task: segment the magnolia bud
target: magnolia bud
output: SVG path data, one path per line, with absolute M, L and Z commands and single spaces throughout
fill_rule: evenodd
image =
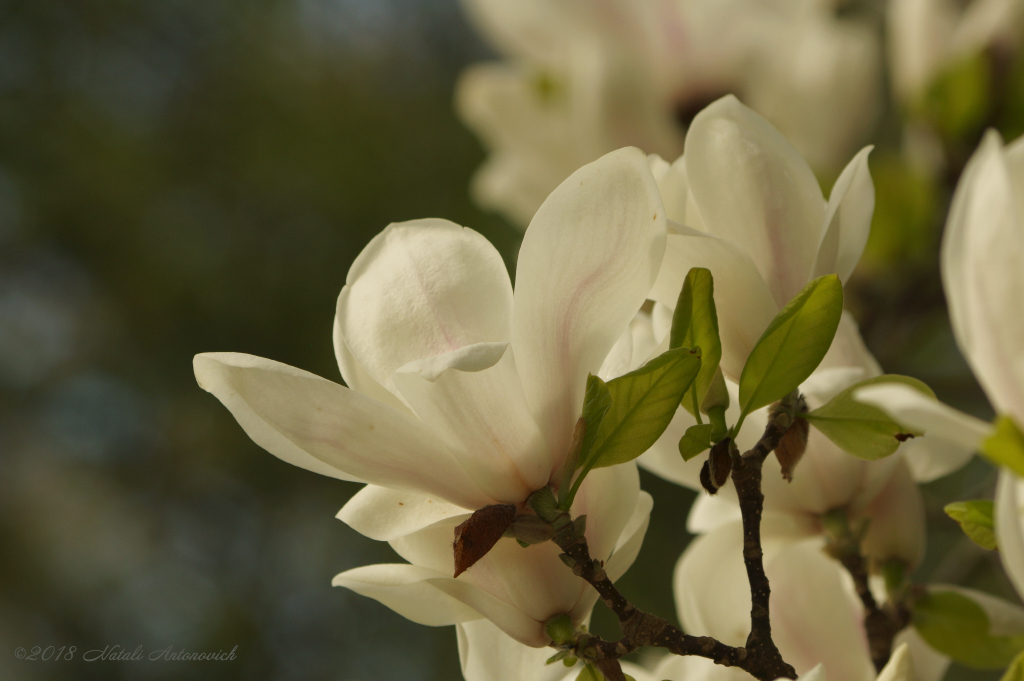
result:
M 526 500 L 526 505 L 537 513 L 539 517 L 549 522 L 553 521 L 560 513 L 557 501 L 552 491 L 549 487 L 544 487 L 533 492 Z
M 715 494 L 727 481 L 731 472 L 732 465 L 731 444 L 731 438 L 725 438 L 714 445 L 711 449 L 709 456 L 702 469 L 700 479 L 703 487 L 710 494 Z
M 791 483 L 793 471 L 803 455 L 806 449 L 809 431 L 809 423 L 804 418 L 796 418 L 786 431 L 775 450 L 776 456 L 781 466 L 783 478 Z
M 516 507 L 510 503 L 485 506 L 473 513 L 470 518 L 456 527 L 454 531 L 454 550 L 455 568 L 454 577 L 457 577 L 483 557 L 507 531 L 515 519 Z
M 545 623 L 545 631 L 554 644 L 559 646 L 568 644 L 576 640 L 576 629 L 569 615 L 565 614 L 558 614 L 548 619 Z

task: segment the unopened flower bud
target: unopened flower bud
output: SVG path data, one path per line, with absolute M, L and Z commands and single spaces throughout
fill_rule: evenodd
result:
M 455 567 L 454 578 L 458 576 L 487 554 L 513 523 L 516 513 L 515 504 L 497 504 L 484 507 L 474 512 L 470 518 L 456 527 L 454 531 L 454 551 Z
M 565 614 L 558 614 L 548 619 L 545 623 L 545 632 L 550 638 L 554 644 L 559 646 L 571 643 L 576 639 L 576 629 L 569 615 Z
M 544 487 L 530 494 L 526 501 L 527 506 L 536 512 L 537 516 L 549 522 L 553 521 L 560 513 L 557 502 L 553 493 L 549 487 Z
M 796 418 L 786 431 L 775 450 L 776 456 L 780 464 L 783 478 L 791 483 L 793 471 L 803 455 L 806 449 L 809 431 L 809 423 L 804 418 Z

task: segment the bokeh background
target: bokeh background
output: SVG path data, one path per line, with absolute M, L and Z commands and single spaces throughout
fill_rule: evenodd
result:
M 360 536 L 333 517 L 358 487 L 288 466 L 255 446 L 214 398 L 196 387 L 190 361 L 197 352 L 230 350 L 266 356 L 340 381 L 330 342 L 334 305 L 349 266 L 365 244 L 389 222 L 436 215 L 474 228 L 493 241 L 513 270 L 520 232 L 470 203 L 467 186 L 485 151 L 452 113 L 453 84 L 464 66 L 494 56 L 467 22 L 456 0 L 11 0 L 0 4 L 0 679 L 367 679 L 425 681 L 460 678 L 453 628 L 432 629 L 412 624 L 373 601 L 330 586 L 332 576 L 351 567 L 397 559 L 386 545 Z M 954 405 L 987 418 L 991 413 L 952 340 L 937 272 L 937 244 L 953 178 L 921 178 L 900 159 L 898 111 L 888 110 L 877 121 L 872 169 L 879 190 L 874 235 L 849 297 L 869 345 L 888 371 L 918 376 Z M 932 531 L 920 579 L 969 584 L 1016 600 L 993 554 L 976 548 L 940 510 L 944 502 L 991 495 L 995 473 L 977 460 L 963 474 L 925 486 Z M 1000 55 L 1003 77 L 995 91 L 977 70 L 940 85 L 933 97 L 935 116 L 953 116 L 947 142 L 963 161 L 987 123 L 995 123 L 1012 139 L 1023 127 L 1019 63 Z M 620 584 L 638 605 L 674 620 L 670 573 L 688 538 L 682 527 L 693 494 L 643 473 L 642 483 L 657 500 L 641 557 Z M 238 649 L 233 662 L 81 662 L 81 653 L 109 645 L 199 652 Z M 77 646 L 74 662 L 15 660 L 15 647 Z M 948 681 L 998 677 L 953 666 Z M 597 612 L 595 629 L 615 635 L 608 613 Z

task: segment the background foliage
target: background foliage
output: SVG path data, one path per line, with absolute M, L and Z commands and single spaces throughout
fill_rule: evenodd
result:
M 451 112 L 452 85 L 463 66 L 490 56 L 453 0 L 64 0 L 13 0 L 0 7 L 0 679 L 458 679 L 453 630 L 415 626 L 373 601 L 329 586 L 332 575 L 357 565 L 398 560 L 386 545 L 360 536 L 332 517 L 358 486 L 317 476 L 282 463 L 253 444 L 216 400 L 196 387 L 190 361 L 196 352 L 230 350 L 269 357 L 338 380 L 330 337 L 335 300 L 350 264 L 366 243 L 389 222 L 437 215 L 473 227 L 493 241 L 513 268 L 519 232 L 470 204 L 466 187 L 484 152 Z M 937 244 L 950 188 L 916 176 L 895 151 L 893 110 L 879 124 L 872 167 L 878 190 L 878 210 L 868 255 L 847 297 L 884 369 L 922 378 L 952 405 L 988 417 L 988 407 L 952 341 L 937 273 Z M 993 556 L 972 545 L 941 509 L 950 500 L 986 496 L 994 485 L 994 470 L 978 460 L 964 474 L 925 487 L 932 530 L 922 578 L 973 585 L 1015 599 Z M 693 494 L 643 473 L 643 485 L 656 499 L 651 529 L 636 565 L 621 584 L 637 605 L 673 619 L 670 572 L 689 537 L 681 530 Z M 196 651 L 239 650 L 231 663 L 80 662 L 81 652 L 109 645 Z M 1011 135 L 1024 128 L 1024 93 L 1012 68 L 998 122 Z M 75 662 L 16 661 L 15 647 L 77 645 Z M 985 116 L 959 108 L 954 143 L 970 151 Z M 972 93 L 990 85 L 984 72 L 965 67 L 949 87 Z M 614 632 L 608 613 L 596 613 L 595 628 Z M 934 104 L 941 117 L 944 93 L 937 91 Z M 947 679 L 970 676 L 955 666 Z

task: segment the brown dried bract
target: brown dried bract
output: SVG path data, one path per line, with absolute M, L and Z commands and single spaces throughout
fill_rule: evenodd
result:
M 511 504 L 497 504 L 484 507 L 473 513 L 471 517 L 455 528 L 453 545 L 455 567 L 454 578 L 458 576 L 487 554 L 513 523 L 516 513 L 516 506 Z
M 775 450 L 776 456 L 780 464 L 783 478 L 791 483 L 794 469 L 802 457 L 806 449 L 809 431 L 809 422 L 802 418 L 796 418 L 786 431 Z
M 701 484 L 708 493 L 713 495 L 727 482 L 732 469 L 731 438 L 725 438 L 712 447 L 707 460 L 702 468 L 700 475 Z

